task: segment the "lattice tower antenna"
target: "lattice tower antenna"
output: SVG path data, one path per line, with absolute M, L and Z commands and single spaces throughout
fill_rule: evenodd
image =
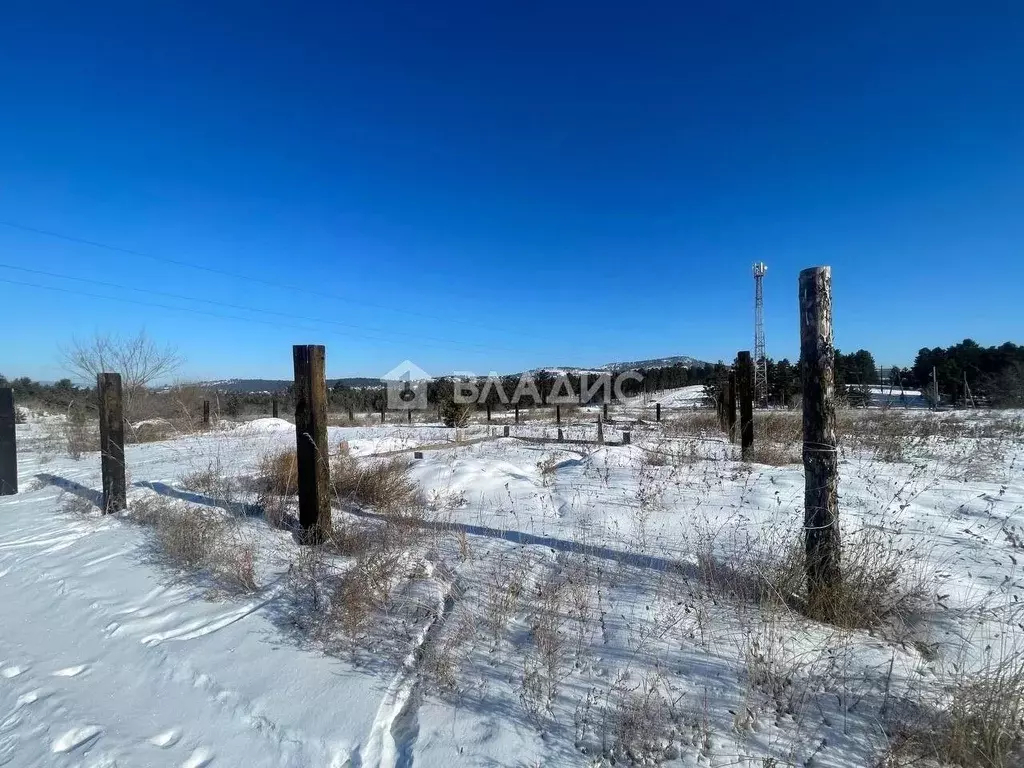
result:
M 768 267 L 761 261 L 753 265 L 753 271 L 755 283 L 755 321 L 754 364 L 754 379 L 755 399 L 763 406 L 767 406 L 768 388 L 764 331 L 763 322 L 763 280 Z

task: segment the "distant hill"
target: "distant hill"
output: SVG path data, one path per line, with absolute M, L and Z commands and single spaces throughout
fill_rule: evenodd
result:
M 524 372 L 536 375 L 542 371 L 547 371 L 555 376 L 562 374 L 598 374 L 607 372 L 642 368 L 647 369 L 677 365 L 688 367 L 707 365 L 706 363 L 689 356 L 672 356 L 662 358 L 628 362 L 610 363 L 595 368 L 575 367 L 543 367 Z M 203 382 L 201 386 L 228 393 L 270 393 L 287 389 L 294 382 L 290 380 L 264 379 L 228 379 L 224 380 Z M 327 379 L 328 388 L 339 382 L 348 387 L 380 387 L 382 383 L 380 378 L 372 377 L 350 377 L 338 379 Z M 448 376 L 440 375 L 434 378 L 448 378 Z
M 293 384 L 293 380 L 253 379 L 229 379 L 225 380 L 202 382 L 200 386 L 228 393 L 270 393 L 286 389 Z M 358 377 L 336 379 L 328 379 L 327 384 L 329 388 L 340 382 L 345 386 L 352 387 L 377 387 L 381 386 L 380 378 Z
M 655 368 L 668 367 L 679 365 L 686 367 L 704 366 L 708 363 L 689 356 L 681 355 L 660 358 L 626 362 L 608 363 L 600 367 L 603 370 L 648 369 Z

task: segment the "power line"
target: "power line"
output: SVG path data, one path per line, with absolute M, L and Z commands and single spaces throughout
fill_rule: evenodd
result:
M 360 299 L 351 298 L 317 290 L 268 280 L 253 276 L 198 264 L 188 261 L 161 256 L 49 230 L 33 227 L 5 220 L 0 220 L 0 225 L 13 229 L 114 252 L 196 270 L 285 290 L 296 291 L 329 299 L 361 305 L 394 313 L 398 313 L 447 323 L 453 321 L 449 319 L 405 309 L 390 307 Z M 505 328 L 500 329 L 492 327 L 488 329 L 534 338 L 529 335 L 513 329 Z M 479 323 L 474 324 L 481 328 L 489 328 Z
M 312 322 L 318 322 L 370 332 L 397 335 L 449 344 L 461 345 L 486 349 L 504 349 L 508 351 L 515 351 L 492 345 L 485 345 L 400 331 L 393 331 L 337 321 L 330 319 L 305 316 L 257 307 L 242 305 L 145 288 L 135 287 L 104 281 L 29 268 L 10 264 L 0 263 L 1 268 L 58 279 L 74 281 L 119 290 L 124 290 L 229 308 Z
M 181 307 L 153 302 L 146 302 L 123 297 L 114 297 L 90 292 L 15 280 L 0 277 L 0 283 L 15 285 L 62 293 L 125 303 L 147 307 L 151 307 L 249 323 L 258 323 L 278 328 L 284 327 L 316 333 L 332 335 L 348 338 L 360 338 L 369 340 L 394 344 L 400 343 L 393 339 L 385 339 L 357 334 L 343 333 L 335 331 L 327 331 L 323 329 L 255 318 L 242 317 L 193 308 Z M 422 346 L 434 346 L 428 344 Z

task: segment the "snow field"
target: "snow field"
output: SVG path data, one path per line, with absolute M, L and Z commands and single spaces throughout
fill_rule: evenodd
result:
M 754 600 L 744 585 L 777 565 L 799 539 L 803 497 L 802 467 L 743 464 L 720 436 L 683 425 L 635 429 L 633 446 L 542 444 L 496 437 L 501 427 L 471 426 L 464 445 L 452 444 L 453 430 L 426 426 L 330 428 L 329 437 L 365 462 L 382 453 L 404 459 L 427 504 L 411 526 L 384 526 L 375 509 L 334 509 L 337 525 L 372 533 L 379 545 L 362 551 L 314 553 L 262 519 L 246 483 L 262 457 L 295 445 L 292 425 L 265 418 L 232 429 L 128 448 L 129 507 L 160 504 L 229 521 L 232 539 L 255 551 L 256 591 L 226 589 L 213 574 L 169 566 L 150 527 L 131 525 L 133 511 L 104 519 L 93 507 L 100 486 L 97 454 L 74 460 L 44 453 L 38 421 L 19 426 L 21 495 L 0 500 L 0 766 L 133 765 L 374 766 L 671 764 L 865 766 L 896 748 L 891 725 L 910 702 L 924 712 L 948 708 L 957 668 L 978 669 L 995 649 L 1010 657 L 1017 648 L 1018 557 L 1024 545 L 1024 450 L 1019 436 L 983 437 L 984 429 L 913 437 L 897 461 L 883 461 L 879 441 L 851 443 L 841 453 L 841 502 L 846 541 L 879 541 L 902 562 L 896 577 L 927 586 L 913 613 L 901 613 L 873 630 L 837 628 L 807 619 L 780 600 Z M 206 494 L 184 486 L 183 477 L 213 469 L 231 492 Z M 513 434 L 554 437 L 552 424 L 527 423 Z M 346 581 L 375 592 L 364 600 L 339 589 Z M 399 452 L 427 445 L 422 461 Z M 564 430 L 591 438 L 589 424 Z M 916 412 L 907 419 L 954 418 Z M 311 607 L 312 590 L 325 599 Z

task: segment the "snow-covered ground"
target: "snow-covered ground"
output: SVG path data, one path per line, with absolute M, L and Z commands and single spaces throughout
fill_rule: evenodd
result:
M 634 433 L 633 446 L 548 444 L 498 437 L 501 427 L 474 426 L 459 436 L 441 426 L 330 428 L 331 444 L 347 441 L 353 455 L 393 454 L 407 459 L 428 503 L 421 536 L 402 537 L 383 609 L 348 632 L 311 632 L 301 613 L 302 574 L 310 568 L 310 550 L 242 504 L 186 488 L 185 476 L 213 468 L 228 478 L 249 476 L 263 457 L 295 445 L 292 425 L 265 418 L 230 429 L 127 448 L 130 511 L 113 517 L 98 515 L 99 458 L 54 456 L 43 436 L 52 419 L 18 425 L 20 495 L 0 499 L 0 766 L 308 766 L 595 765 L 636 762 L 696 766 L 871 766 L 888 748 L 887 726 L 901 702 L 944 707 L 956 671 L 983 663 L 985 646 L 1008 654 L 1015 646 L 1021 585 L 1017 559 L 1024 549 L 1024 448 L 1019 438 L 965 435 L 914 438 L 903 456 L 850 444 L 840 457 L 843 528 L 849 547 L 868 539 L 898 550 L 904 575 L 928 586 L 916 612 L 873 630 L 835 629 L 782 606 L 748 599 L 739 582 L 800 540 L 803 498 L 802 467 L 745 464 L 719 435 L 679 438 L 652 426 Z M 208 515 L 228 516 L 257 554 L 257 591 L 226 591 L 207 573 L 184 573 L 167 565 L 150 528 L 132 523 L 133 512 L 153 499 Z M 334 510 L 336 522 L 375 526 L 374 509 Z M 554 436 L 554 426 L 531 423 L 512 427 L 515 436 Z M 366 558 L 332 556 L 339 573 L 373 565 Z M 398 453 L 426 445 L 423 459 Z M 958 418 L 916 412 L 905 419 Z M 1006 412 L 982 419 L 1021 419 Z

